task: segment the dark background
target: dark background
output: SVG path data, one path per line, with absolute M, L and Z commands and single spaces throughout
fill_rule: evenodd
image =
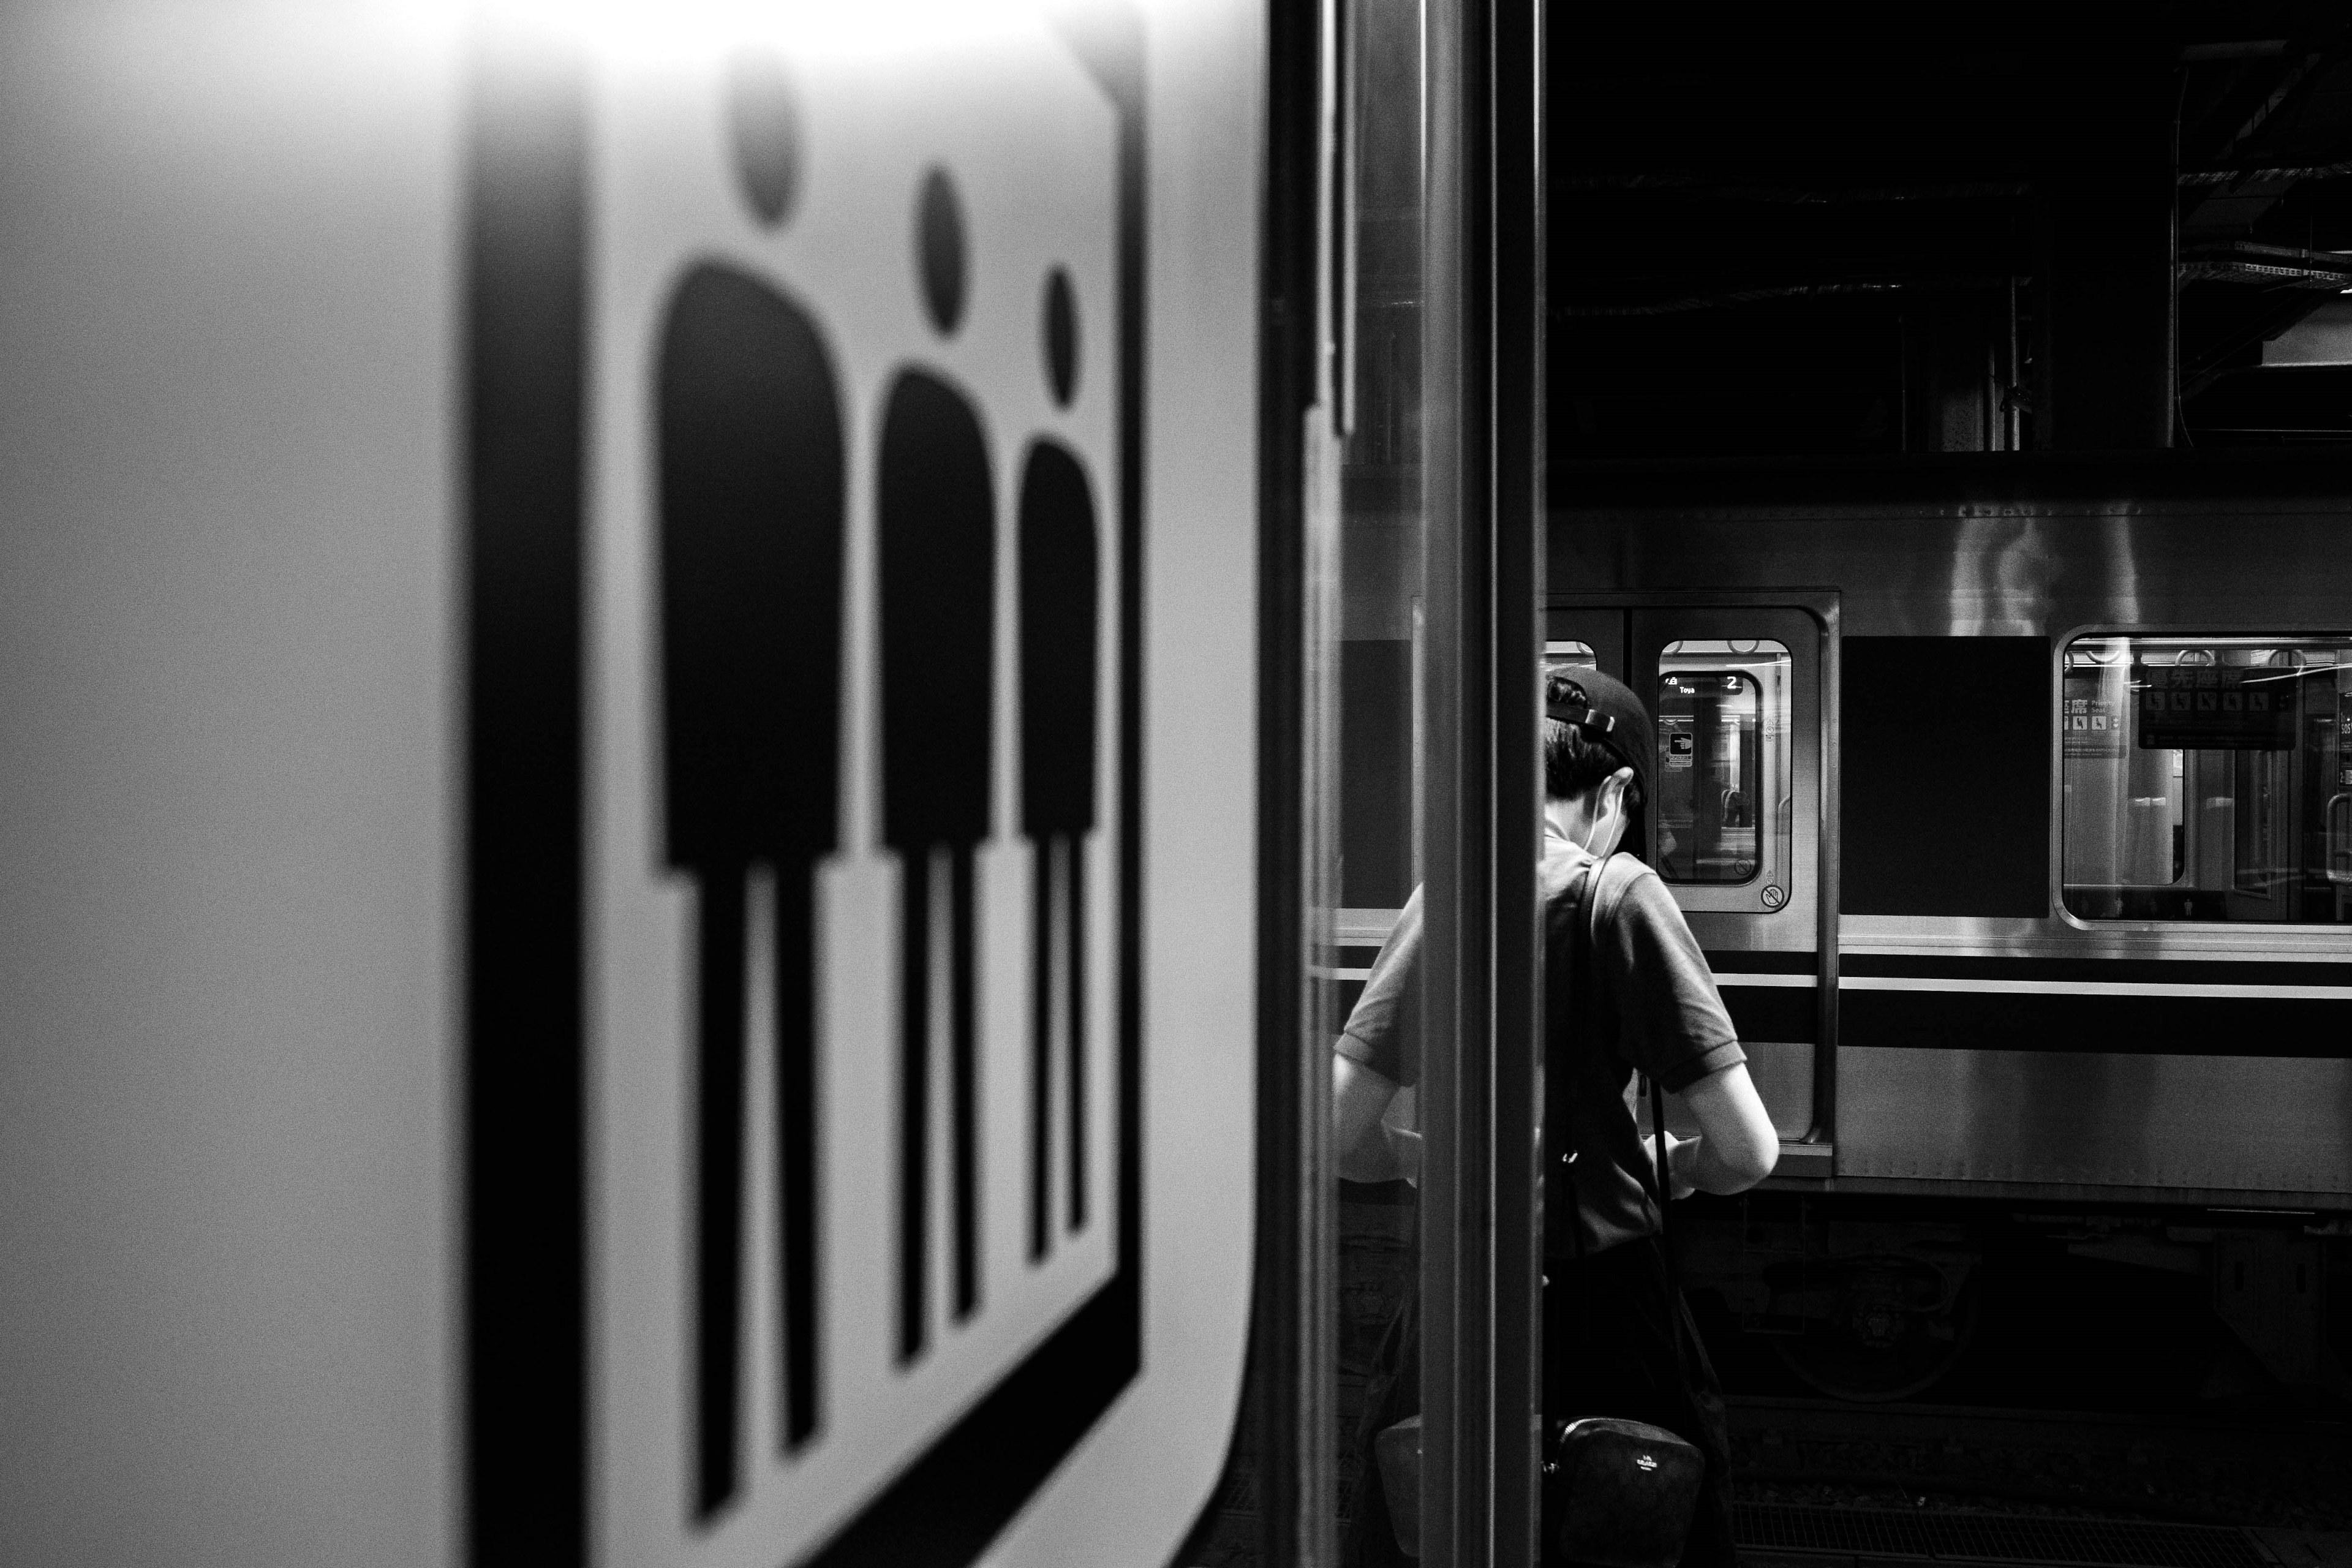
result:
M 1738 26 L 1662 7 L 1554 12 L 1549 37 L 1549 309 L 1551 459 L 1819 456 L 2296 444 L 2352 439 L 2352 367 L 2261 366 L 2263 343 L 2352 289 L 2352 13 L 2337 5 L 2199 4 L 2102 9 L 1994 5 L 1946 12 L 1889 7 L 1866 22 L 1769 16 Z

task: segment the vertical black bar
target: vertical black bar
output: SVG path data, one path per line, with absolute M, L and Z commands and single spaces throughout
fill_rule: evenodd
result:
M 1052 1039 L 1054 911 L 1056 866 L 1053 837 L 1046 836 L 1032 840 L 1034 852 L 1031 1101 L 1029 1258 L 1034 1264 L 1046 1257 L 1051 1242 L 1050 1205 L 1052 1148 Z
M 465 521 L 464 980 L 467 1552 L 474 1563 L 583 1563 L 586 1554 L 585 1176 L 583 1015 L 583 385 L 585 283 L 585 68 L 576 50 L 521 29 L 486 26 L 475 37 L 467 83 L 464 277 Z
M 820 1421 L 820 1342 L 817 1226 L 818 1118 L 815 1113 L 814 878 L 813 867 L 787 863 L 777 866 L 774 900 L 777 1042 L 776 1117 L 782 1364 L 783 1447 L 789 1452 L 813 1436 Z
M 705 1515 L 727 1502 L 737 1488 L 740 1417 L 741 1245 L 745 1043 L 745 973 L 744 878 L 741 867 L 706 868 L 698 878 L 697 926 L 698 1006 L 696 1032 L 696 1267 L 695 1321 L 697 1510 Z
M 1538 0 L 1498 0 L 1493 17 L 1494 346 L 1496 542 L 1493 568 L 1494 995 L 1496 1056 L 1494 1368 L 1496 1393 L 1492 1560 L 1501 1568 L 1537 1562 L 1540 1525 L 1542 1170 L 1541 918 L 1535 869 L 1541 840 L 1540 679 L 1547 504 L 1543 482 L 1547 438 L 1544 163 L 1544 8 Z
M 1073 833 L 1063 839 L 1066 917 L 1062 939 L 1066 944 L 1067 1029 L 1069 1204 L 1068 1229 L 1076 1232 L 1087 1224 L 1087 1101 L 1085 950 L 1086 910 L 1083 837 Z
M 957 845 L 950 853 L 951 1023 L 952 1168 L 955 1240 L 955 1314 L 959 1320 L 971 1316 L 980 1300 L 976 1025 L 974 858 L 971 845 Z
M 1497 0 L 1429 0 L 1426 308 L 1423 319 L 1426 785 L 1423 797 L 1424 991 L 1421 1296 L 1423 1436 L 1423 1561 L 1435 1568 L 1491 1562 L 1496 1549 L 1496 1467 L 1510 1440 L 1499 1428 L 1531 1391 L 1500 1386 L 1496 1337 L 1500 1248 L 1514 1244 L 1496 1233 L 1505 1172 L 1497 1107 L 1525 1090 L 1509 1081 L 1498 1006 L 1514 978 L 1512 952 L 1534 931 L 1532 905 L 1517 903 L 1517 889 L 1532 874 L 1532 800 L 1517 795 L 1528 757 L 1504 755 L 1500 725 L 1535 725 L 1534 662 L 1506 671 L 1503 648 L 1523 646 L 1535 605 L 1499 602 L 1505 557 L 1530 544 L 1507 536 L 1498 491 L 1495 140 Z M 1528 698 L 1523 712 L 1505 714 L 1504 681 Z
M 932 905 L 929 849 L 918 847 L 902 854 L 900 1162 L 899 1166 L 899 1359 L 909 1362 L 925 1349 L 928 1327 L 927 1282 L 929 1167 L 929 972 Z
M 1145 109 L 1144 37 L 1139 12 L 1129 10 L 1118 23 L 1119 52 L 1116 67 L 1098 65 L 1107 89 L 1122 106 L 1118 165 L 1121 191 L 1118 260 L 1119 285 L 1119 498 L 1118 842 L 1116 979 L 1118 1143 L 1118 1232 L 1119 1311 L 1132 1326 L 1139 1356 L 1144 1255 L 1142 1070 L 1144 834 L 1144 648 L 1149 628 L 1145 613 L 1144 509 L 1146 490 L 1148 385 L 1147 204 L 1149 150 Z

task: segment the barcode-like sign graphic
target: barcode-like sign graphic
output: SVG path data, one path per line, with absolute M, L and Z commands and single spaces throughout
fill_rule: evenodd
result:
M 758 39 L 627 72 L 548 39 L 490 37 L 478 74 L 469 219 L 469 1526 L 476 1560 L 961 1563 L 983 1549 L 1134 1375 L 1139 1352 L 1138 939 L 1143 264 L 1140 30 L 1116 10 L 1082 27 L 1038 23 L 968 49 L 816 58 Z

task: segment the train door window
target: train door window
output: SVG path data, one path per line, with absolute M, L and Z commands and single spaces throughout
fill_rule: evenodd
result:
M 2065 650 L 2060 717 L 2064 907 L 2078 919 L 2352 923 L 2352 637 L 2097 637 L 2078 638 Z
M 1544 645 L 1544 661 L 1547 671 L 1575 669 L 1598 669 L 1599 663 L 1596 652 L 1588 643 L 1570 640 L 1550 640 Z
M 1767 639 L 1674 641 L 1662 647 L 1658 666 L 1657 869 L 1669 883 L 1782 887 L 1790 861 L 1793 816 L 1790 774 L 1791 658 L 1786 645 Z

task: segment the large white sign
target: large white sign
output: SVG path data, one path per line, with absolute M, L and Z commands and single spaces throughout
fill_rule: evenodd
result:
M 1163 1562 L 1222 1461 L 1238 1386 L 1251 1250 L 1254 864 L 1256 37 L 1245 12 L 1164 19 L 1114 5 L 1068 17 L 989 7 L 950 29 L 493 30 L 478 72 L 472 202 L 469 938 L 472 1496 L 478 1556 L 495 1558 L 578 1502 L 583 1550 L 610 1563 L 961 1563 L 981 1556 Z M 576 1214 L 583 1251 L 547 1240 Z

